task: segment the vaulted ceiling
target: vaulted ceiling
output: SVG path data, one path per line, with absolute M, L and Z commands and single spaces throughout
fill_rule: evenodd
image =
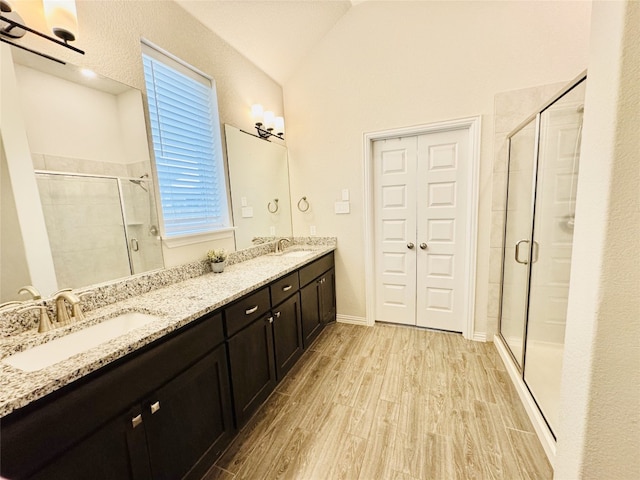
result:
M 347 12 L 354 5 L 364 0 L 174 0 L 206 26 L 221 37 L 280 84 L 284 84 L 304 58 Z

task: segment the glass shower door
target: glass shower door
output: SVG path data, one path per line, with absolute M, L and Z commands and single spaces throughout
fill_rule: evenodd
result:
M 583 81 L 543 111 L 540 120 L 540 127 L 535 209 L 533 229 L 533 261 L 531 268 L 524 379 L 552 430 L 557 427 L 565 327 L 570 275 L 573 233 L 582 123 L 582 115 L 586 81 Z
M 532 203 L 536 153 L 536 118 L 510 138 L 508 174 L 507 207 L 505 230 L 505 247 L 503 259 L 503 277 L 501 303 L 501 316 L 500 331 L 519 367 L 523 368 L 525 330 L 526 326 L 530 242 L 533 219 L 533 207 Z

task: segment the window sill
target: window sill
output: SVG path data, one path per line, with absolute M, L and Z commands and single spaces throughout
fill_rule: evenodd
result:
M 174 248 L 217 240 L 227 239 L 233 237 L 233 233 L 236 227 L 228 227 L 216 231 L 182 236 L 166 237 L 162 237 L 162 243 L 168 248 Z

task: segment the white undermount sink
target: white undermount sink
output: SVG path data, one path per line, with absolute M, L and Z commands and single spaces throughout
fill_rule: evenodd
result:
M 52 340 L 48 342 L 10 356 L 2 360 L 2 362 L 24 371 L 32 372 L 48 367 L 75 355 L 89 350 L 101 344 L 125 334 L 147 324 L 160 319 L 160 317 L 142 312 L 131 311 L 123 313 L 81 330 Z
M 303 257 L 311 254 L 315 252 L 312 250 L 292 250 L 290 251 L 286 251 L 281 255 L 284 257 Z

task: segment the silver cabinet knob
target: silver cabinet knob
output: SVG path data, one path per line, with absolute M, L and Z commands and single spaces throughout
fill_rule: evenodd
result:
M 428 245 L 424 242 L 419 245 L 422 250 L 426 250 L 428 247 Z
M 132 423 L 132 427 L 135 428 L 139 426 L 139 425 L 143 423 L 142 415 L 140 414 L 139 414 L 134 417 L 133 417 L 131 421 Z
M 154 414 L 158 411 L 160 410 L 160 403 L 161 402 L 157 401 L 151 405 L 150 408 L 151 413 Z
M 411 250 L 412 248 L 413 250 L 415 246 L 414 243 L 410 242 L 407 244 L 407 248 Z

